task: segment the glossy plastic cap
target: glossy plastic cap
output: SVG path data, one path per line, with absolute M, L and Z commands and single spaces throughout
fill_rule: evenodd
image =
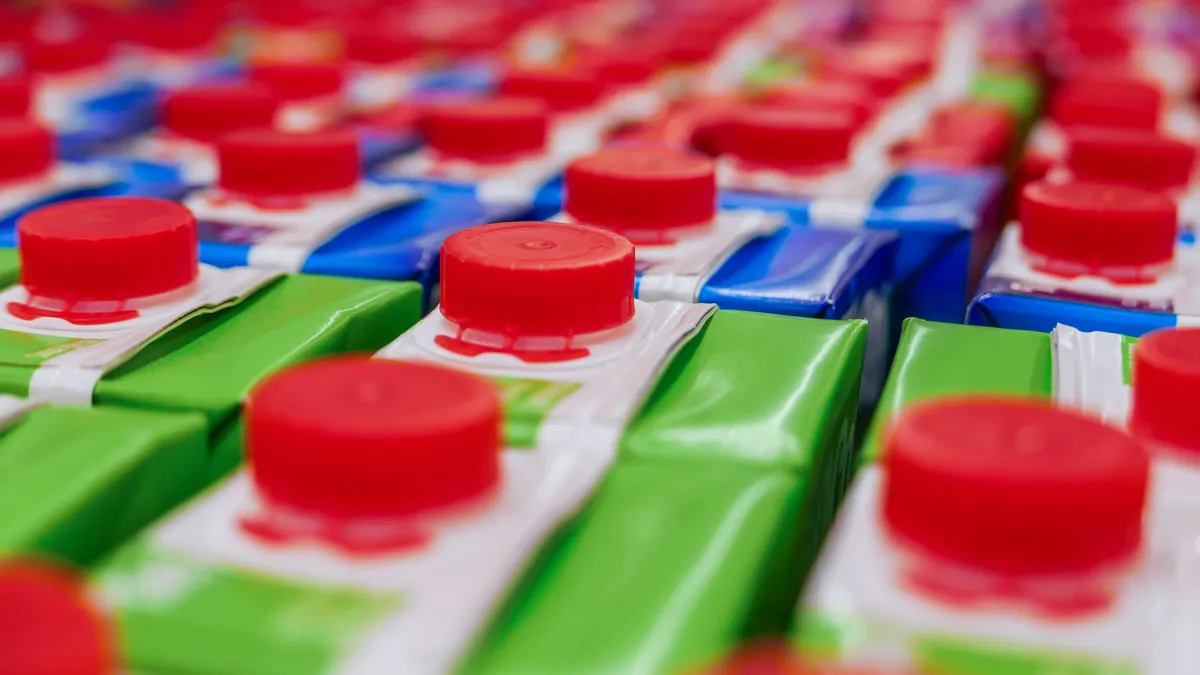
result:
M 12 75 L 0 77 L 0 117 L 24 117 L 29 113 L 32 96 L 31 84 L 28 78 Z
M 506 73 L 500 83 L 499 88 L 500 93 L 506 96 L 536 99 L 542 101 L 554 112 L 567 112 L 580 110 L 596 104 L 604 93 L 605 85 L 594 73 L 581 69 L 517 69 Z
M 633 318 L 635 250 L 627 239 L 607 230 L 573 224 L 539 222 L 511 222 L 475 227 L 453 234 L 445 240 L 441 252 L 441 311 L 445 318 L 465 329 L 474 329 L 513 337 L 574 336 L 616 328 Z
M 223 29 L 221 12 L 215 7 L 194 4 L 182 10 L 172 10 L 150 9 L 132 12 L 122 19 L 128 37 L 139 45 L 166 52 L 189 52 L 216 49 Z
M 253 391 L 246 407 L 246 450 L 254 482 L 264 498 L 275 505 L 336 518 L 411 515 L 471 500 L 494 490 L 499 481 L 502 416 L 500 400 L 494 388 L 483 378 L 461 371 L 423 363 L 352 357 L 328 358 L 289 369 L 270 377 Z
M 1148 454 L 1139 442 L 1117 429 L 1093 419 L 1036 400 L 965 398 L 936 401 L 911 408 L 892 426 L 886 438 L 882 508 L 885 525 L 896 538 L 935 558 L 1006 574 L 1050 574 L 1084 572 L 1129 561 L 1140 548 L 1149 469 Z
M 0 156 L 4 157 L 0 165 L 0 183 L 26 180 L 44 173 L 54 166 L 56 158 L 55 139 L 53 133 L 32 121 L 22 118 L 0 119 Z
M 247 85 L 200 85 L 174 91 L 166 96 L 163 102 L 162 113 L 163 124 L 166 129 L 175 134 L 207 143 L 214 143 L 228 133 L 239 130 L 273 126 L 280 102 L 266 87 Z
M 387 22 L 380 23 L 364 20 L 350 25 L 342 31 L 345 58 L 362 64 L 386 66 L 399 63 L 416 55 L 420 49 L 420 42 L 415 35 Z
M 31 295 L 68 301 L 97 300 L 126 300 L 162 294 L 181 288 L 195 281 L 198 275 L 198 244 L 196 220 L 187 208 L 175 202 L 154 198 L 113 197 L 82 199 L 41 207 L 20 219 L 18 226 L 21 283 Z
M 84 30 L 80 30 L 66 39 L 53 39 L 40 35 L 36 31 L 24 41 L 22 55 L 25 67 L 31 72 L 48 73 L 63 73 L 103 65 L 109 58 L 113 49 L 113 38 L 105 31 L 94 25 Z
M 502 162 L 542 153 L 545 149 L 548 131 L 548 113 L 544 104 L 533 99 L 492 98 L 449 102 L 430 106 L 424 110 L 420 124 L 426 143 L 443 156 L 485 163 Z
M 646 147 L 609 148 L 574 161 L 565 170 L 565 212 L 576 221 L 619 231 L 651 231 L 707 224 L 714 218 L 716 210 L 716 179 L 714 163 L 706 157 L 665 148 Z
M 1142 337 L 1135 346 L 1132 371 L 1132 402 L 1129 427 L 1134 435 L 1192 453 L 1200 453 L 1200 417 L 1195 414 L 1193 402 L 1200 387 L 1200 328 L 1174 328 L 1155 331 Z
M 1068 135 L 1068 149 L 1065 163 L 1075 178 L 1088 181 L 1122 183 L 1150 188 L 1163 188 L 1184 185 L 1189 181 L 1196 161 L 1196 148 L 1187 142 L 1171 138 L 1150 131 L 1085 127 L 1072 130 Z
M 848 110 L 854 113 L 860 125 L 869 120 L 880 104 L 879 99 L 866 88 L 852 83 L 826 82 L 813 82 L 797 85 L 781 85 L 768 90 L 763 97 L 768 105 L 781 108 L 794 108 L 809 111 L 839 112 Z
M 279 62 L 257 64 L 251 67 L 249 75 L 251 80 L 266 87 L 284 101 L 302 101 L 341 94 L 344 84 L 344 73 L 336 63 L 316 62 Z
M 1059 184 L 1036 182 L 1023 188 L 1020 204 L 1021 241 L 1024 248 L 1051 261 L 1061 261 L 1095 270 L 1119 267 L 1140 267 L 1168 263 L 1173 257 L 1177 228 L 1176 204 L 1157 193 L 1133 187 L 1089 182 Z
M 0 670 L 17 675 L 116 675 L 115 638 L 102 611 L 88 595 L 86 587 L 78 578 L 66 571 L 39 561 L 7 560 L 0 563 Z
M 1162 92 L 1155 85 L 1135 80 L 1114 79 L 1109 81 L 1090 79 L 1083 79 L 1069 82 L 1059 87 L 1049 103 L 1049 117 L 1062 126 L 1092 126 L 1126 128 L 1155 129 L 1158 125 L 1164 104 Z
M 775 107 L 747 107 L 731 115 L 726 131 L 729 152 L 736 157 L 749 163 L 782 169 L 814 167 L 843 163 L 849 156 L 858 126 L 856 114 L 850 110 L 813 111 Z
M 256 196 L 300 196 L 342 191 L 354 188 L 360 177 L 359 147 L 354 133 L 347 130 L 331 130 L 311 132 L 292 132 L 269 130 L 244 130 L 225 135 L 218 144 L 220 173 L 218 183 L 221 188 L 233 193 Z

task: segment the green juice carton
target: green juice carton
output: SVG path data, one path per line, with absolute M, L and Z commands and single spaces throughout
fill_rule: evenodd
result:
M 1200 439 L 1195 418 L 1182 409 L 1200 381 L 1200 329 L 1166 329 L 1135 339 L 1059 326 L 1051 335 L 910 321 L 907 325 L 869 449 L 870 459 L 853 484 L 802 599 L 794 631 L 802 655 L 846 667 L 910 669 L 923 673 L 1150 675 L 1198 672 L 1200 656 L 1193 639 L 1200 599 L 1195 590 L 1200 561 L 1194 545 L 1199 527 Z
M 43 207 L 19 221 L 19 265 L 0 264 L 0 337 L 0 392 L 51 403 L 202 412 L 213 449 L 213 473 L 225 472 L 238 463 L 238 420 L 241 400 L 254 382 L 277 368 L 321 354 L 378 349 L 419 317 L 420 290 L 414 285 L 367 282 L 236 269 L 219 269 L 197 263 L 196 220 L 185 207 L 168 201 L 139 198 L 102 198 L 74 201 Z
M 506 223 L 456 232 L 443 245 L 441 305 L 367 362 L 333 360 L 282 373 L 256 389 L 248 405 L 245 440 L 249 465 L 167 518 L 102 564 L 94 580 L 119 617 L 132 665 L 150 671 L 204 674 L 670 672 L 708 663 L 755 633 L 781 629 L 851 471 L 855 410 L 867 329 L 863 324 L 721 311 L 708 304 L 635 301 L 633 246 L 610 231 L 572 224 Z
M 208 464 L 205 422 L 200 413 L 164 413 L 136 410 L 41 405 L 29 400 L 0 394 L 0 556 L 37 554 L 81 564 L 91 563 L 163 513 L 204 486 Z

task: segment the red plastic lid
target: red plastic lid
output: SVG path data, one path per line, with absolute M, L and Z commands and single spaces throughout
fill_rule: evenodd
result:
M 1075 178 L 1089 181 L 1122 183 L 1152 188 L 1163 188 L 1184 185 L 1189 181 L 1196 161 L 1196 148 L 1189 143 L 1148 131 L 1091 127 L 1071 129 L 1065 163 Z
M 1051 99 L 1049 106 L 1049 117 L 1062 126 L 1092 126 L 1149 129 L 1157 128 L 1164 104 L 1162 92 L 1152 84 L 1136 80 L 1120 79 L 1105 80 L 1089 79 L 1072 80 L 1059 87 Z
M 16 675 L 115 675 L 117 668 L 115 654 L 115 638 L 102 611 L 88 596 L 84 584 L 72 574 L 41 562 L 8 560 L 0 563 L 0 649 L 4 672 Z
M 963 398 L 942 400 L 908 409 L 888 432 L 884 458 L 883 519 L 893 535 L 931 556 L 1006 574 L 1048 574 L 1080 572 L 1127 561 L 1140 547 L 1149 469 L 1148 453 L 1135 439 L 1097 420 L 1031 399 Z
M 786 169 L 812 167 L 843 163 L 849 155 L 858 129 L 858 119 L 852 110 L 811 111 L 776 107 L 746 107 L 730 116 L 726 132 L 726 140 L 729 152 L 740 159 L 755 164 Z
M 21 218 L 18 225 L 18 245 L 21 264 L 21 282 L 31 296 L 59 299 L 69 302 L 88 300 L 120 301 L 163 294 L 183 287 L 195 281 L 198 275 L 198 242 L 196 220 L 187 208 L 177 203 L 160 199 L 131 197 L 81 199 L 42 207 Z
M 421 47 L 420 40 L 414 35 L 400 27 L 388 22 L 376 23 L 369 21 L 361 21 L 350 25 L 341 31 L 345 47 L 344 54 L 349 60 L 372 65 L 388 65 L 404 61 L 416 55 Z
M 250 79 L 269 88 L 275 95 L 286 101 L 300 101 L 337 95 L 342 92 L 344 81 L 344 74 L 340 66 L 335 63 L 315 62 L 279 62 L 256 64 L 250 68 Z
M 51 169 L 56 161 L 55 139 L 52 132 L 30 120 L 15 117 L 0 120 L 0 154 L 4 159 L 0 164 L 0 183 L 23 180 L 39 175 Z
M 619 51 L 593 52 L 582 59 L 581 67 L 592 72 L 596 78 L 605 83 L 618 86 L 639 84 L 650 79 L 658 71 L 658 58 L 650 47 L 634 47 L 628 50 L 623 44 Z
M 221 12 L 218 7 L 205 8 L 201 5 L 191 5 L 181 11 L 177 10 L 170 11 L 154 9 L 131 12 L 121 20 L 131 40 L 143 46 L 158 50 L 174 52 L 185 52 L 215 49 L 220 38 L 223 26 Z
M 200 85 L 174 91 L 163 100 L 162 117 L 164 127 L 172 133 L 212 144 L 225 134 L 242 129 L 273 126 L 280 101 L 264 87 L 246 84 L 217 85 Z
M 63 73 L 98 66 L 109 60 L 114 44 L 111 34 L 94 26 L 79 30 L 68 37 L 50 37 L 39 33 L 36 29 L 23 41 L 23 58 L 26 69 L 33 72 L 48 73 Z
M 27 78 L 16 76 L 5 76 L 0 78 L 0 117 L 25 117 L 29 112 L 32 97 L 31 84 Z
M 1167 263 L 1173 258 L 1177 228 L 1176 204 L 1160 194 L 1129 186 L 1084 182 L 1059 184 L 1039 182 L 1023 188 L 1020 204 L 1021 242 L 1025 249 L 1046 259 L 1049 271 L 1053 272 L 1059 262 L 1086 269 L 1091 273 L 1107 276 L 1105 269 L 1142 267 Z
M 862 86 L 851 83 L 817 81 L 800 84 L 790 84 L 774 87 L 766 92 L 764 98 L 766 103 L 774 107 L 821 111 L 850 111 L 854 113 L 860 125 L 868 121 L 881 103 L 870 90 Z
M 545 149 L 548 130 L 548 113 L 544 104 L 533 99 L 492 98 L 488 99 L 453 101 L 429 106 L 424 110 L 420 124 L 426 141 L 430 147 L 444 156 L 485 163 L 504 162 L 526 156 L 539 154 Z
M 565 212 L 577 221 L 622 232 L 652 232 L 711 223 L 716 211 L 716 179 L 714 162 L 703 156 L 660 147 L 624 147 L 607 149 L 573 161 L 565 170 Z
M 817 71 L 820 77 L 829 81 L 849 83 L 866 88 L 881 97 L 891 97 L 914 80 L 927 74 L 931 67 L 929 59 L 914 54 L 908 50 L 889 44 L 872 44 L 857 49 L 831 53 L 817 63 Z
M 592 73 L 581 69 L 568 70 L 564 69 L 520 69 L 509 71 L 502 79 L 499 86 L 500 93 L 507 96 L 538 99 L 543 102 L 552 110 L 556 112 L 574 111 L 589 107 L 597 102 L 605 92 L 604 83 Z
M 498 394 L 486 380 L 473 374 L 429 364 L 345 356 L 316 361 L 274 374 L 253 391 L 246 406 L 246 450 L 254 482 L 265 500 L 275 505 L 334 518 L 414 515 L 482 497 L 496 488 L 499 482 L 502 415 Z
M 482 226 L 460 231 L 446 238 L 441 250 L 441 313 L 460 327 L 517 337 L 582 335 L 615 328 L 630 320 L 634 312 L 635 249 L 626 238 L 607 230 L 574 224 L 538 222 L 514 222 Z
M 1193 411 L 1196 392 L 1200 390 L 1200 328 L 1173 328 L 1155 331 L 1141 338 L 1134 348 L 1132 375 L 1132 402 L 1130 418 L 1130 429 L 1135 435 L 1182 450 L 1200 453 L 1200 418 Z
M 290 132 L 271 130 L 243 130 L 226 135 L 217 143 L 220 171 L 218 186 L 232 193 L 255 196 L 302 196 L 347 190 L 357 185 L 360 175 L 359 149 L 355 133 L 347 130 L 326 130 L 311 132 Z

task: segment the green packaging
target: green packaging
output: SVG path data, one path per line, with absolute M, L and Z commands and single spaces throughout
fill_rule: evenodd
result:
M 206 482 L 207 448 L 204 419 L 197 413 L 160 413 L 107 407 L 90 409 L 61 406 L 34 407 L 31 403 L 3 395 L 0 405 L 4 410 L 4 426 L 0 436 L 0 554 L 49 556 L 86 566 L 141 529 L 165 511 L 195 493 Z
M 599 484 L 534 551 L 456 658 L 455 672 L 499 673 L 621 672 L 625 667 L 663 673 L 702 665 L 740 645 L 748 636 L 781 629 L 852 471 L 854 426 L 867 325 L 714 310 L 671 350 L 670 364 L 648 375 L 649 388 L 609 458 L 594 441 L 605 434 L 574 434 L 557 423 L 560 403 L 582 388 L 565 384 L 561 373 L 539 378 L 520 373 L 497 379 L 505 403 L 508 452 L 580 462 L 571 474 L 598 469 Z M 384 638 L 389 625 L 406 611 L 428 611 L 414 591 L 381 591 L 304 572 L 309 564 L 331 573 L 327 557 L 278 559 L 273 573 L 171 544 L 204 521 L 200 513 L 227 513 L 217 503 L 242 489 L 226 481 L 124 548 L 98 568 L 98 588 L 117 609 L 131 665 L 145 670 L 219 675 L 249 672 L 286 675 L 391 672 L 362 658 L 366 637 Z M 489 555 L 481 551 L 471 565 L 488 565 Z M 363 570 L 387 569 L 386 559 Z M 152 579 L 172 579 L 160 588 Z

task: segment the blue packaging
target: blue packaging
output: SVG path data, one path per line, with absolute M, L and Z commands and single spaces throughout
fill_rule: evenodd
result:
M 1131 187 L 1090 183 L 1035 183 L 1022 194 L 1020 222 L 1011 224 L 1005 231 L 967 315 L 970 324 L 1049 332 L 1060 322 L 1086 332 L 1098 331 L 1137 336 L 1164 327 L 1200 325 L 1200 253 L 1191 236 L 1178 237 L 1176 203 L 1162 194 Z
M 222 143 L 219 185 L 190 191 L 184 201 L 198 218 L 201 262 L 220 267 L 248 266 L 320 274 L 422 282 L 428 292 L 438 281 L 438 252 L 442 239 L 460 229 L 486 223 L 519 219 L 523 211 L 506 206 L 484 204 L 469 194 L 428 193 L 405 185 L 383 185 L 361 180 L 360 152 L 354 133 L 343 129 L 300 135 L 268 130 L 250 130 L 231 133 Z
M 0 121 L 0 156 L 4 157 L 0 172 L 0 247 L 14 247 L 17 220 L 30 211 L 51 203 L 85 197 L 128 195 L 169 197 L 173 195 L 138 191 L 141 186 L 104 163 L 59 161 L 56 155 L 55 139 L 52 132 L 32 122 L 18 118 Z

